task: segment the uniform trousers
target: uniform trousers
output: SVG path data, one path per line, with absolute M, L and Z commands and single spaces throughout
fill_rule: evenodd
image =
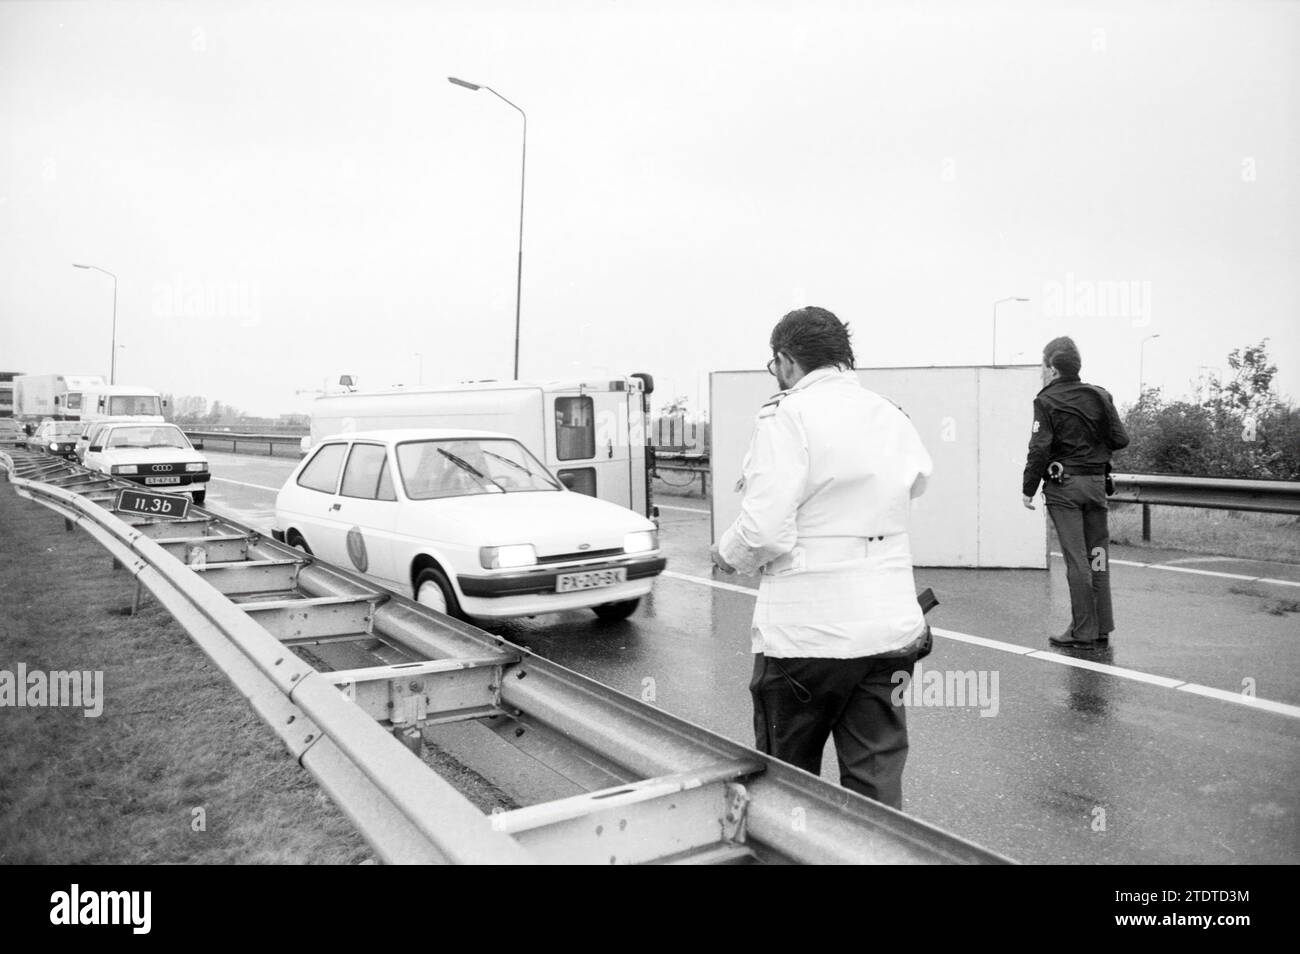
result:
M 1072 621 L 1069 633 L 1076 640 L 1094 640 L 1113 631 L 1114 625 L 1109 577 L 1108 503 L 1105 493 L 1104 475 L 1068 475 L 1061 486 L 1048 481 L 1044 490 L 1048 512 L 1053 521 L 1066 563 L 1067 581 L 1071 599 Z
M 754 723 L 757 749 L 819 776 L 827 737 L 834 737 L 842 786 L 895 808 L 902 808 L 902 775 L 908 751 L 906 719 L 896 672 L 911 673 L 916 661 L 915 653 L 900 657 L 822 658 L 769 657 L 757 652 L 750 687 L 754 708 Z

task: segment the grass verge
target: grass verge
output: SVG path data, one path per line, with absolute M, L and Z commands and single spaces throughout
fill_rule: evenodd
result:
M 1161 506 L 1151 507 L 1152 540 L 1145 544 L 1141 538 L 1142 524 L 1141 505 L 1112 502 L 1109 520 L 1110 535 L 1113 543 L 1138 547 L 1145 546 L 1243 558 L 1292 563 L 1300 563 L 1300 518 L 1288 515 Z
M 0 863 L 81 864 L 357 863 L 371 856 L 364 840 L 170 615 L 147 596 L 139 615 L 128 615 L 135 584 L 127 572 L 112 570 L 110 557 L 82 531 L 66 533 L 60 516 L 18 497 L 7 483 L 0 483 L 0 669 L 15 673 L 20 662 L 30 671 L 103 671 L 103 712 L 89 718 L 78 708 L 0 707 Z

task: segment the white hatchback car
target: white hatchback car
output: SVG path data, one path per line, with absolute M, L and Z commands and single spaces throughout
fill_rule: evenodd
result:
M 139 484 L 149 489 L 173 493 L 190 493 L 197 505 L 205 501 L 207 483 L 211 478 L 208 461 L 191 443 L 178 426 L 165 423 L 110 423 L 95 425 L 86 435 L 89 439 L 83 461 L 84 467 Z
M 630 616 L 665 567 L 654 524 L 634 511 L 566 489 L 518 440 L 501 433 L 443 429 L 412 429 L 345 434 L 323 440 L 293 472 L 276 498 L 274 538 L 340 566 L 354 569 L 439 611 L 462 618 L 506 618 L 590 607 L 604 621 Z

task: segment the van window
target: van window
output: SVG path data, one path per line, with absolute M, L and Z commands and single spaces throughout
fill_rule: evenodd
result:
M 119 395 L 109 397 L 107 413 L 112 416 L 142 416 L 146 415 L 161 416 L 160 400 L 157 396 L 139 395 Z
M 82 405 L 82 395 L 79 393 L 69 392 L 66 396 L 66 409 L 71 410 L 80 410 Z
M 344 470 L 341 495 L 365 499 L 395 500 L 391 478 L 388 473 L 385 446 L 372 444 L 355 444 Z
M 597 497 L 596 480 L 596 473 L 594 467 L 559 470 L 556 475 L 569 486 L 569 490 L 593 497 Z M 569 480 L 565 481 L 566 476 Z
M 559 460 L 589 459 L 595 456 L 594 400 L 588 396 L 574 397 L 560 397 L 556 399 L 556 430 L 557 456 Z
M 324 444 L 301 472 L 297 482 L 300 486 L 325 493 L 334 493 L 337 486 L 339 473 L 346 448 L 346 443 Z

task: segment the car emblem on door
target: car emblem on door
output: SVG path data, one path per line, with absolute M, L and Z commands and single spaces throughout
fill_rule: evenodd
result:
M 578 551 L 584 551 L 590 549 L 591 545 L 587 543 L 583 543 L 578 546 Z
M 359 527 L 355 526 L 348 531 L 346 538 L 346 547 L 349 558 L 360 572 L 365 573 L 368 567 L 368 557 L 365 542 Z

